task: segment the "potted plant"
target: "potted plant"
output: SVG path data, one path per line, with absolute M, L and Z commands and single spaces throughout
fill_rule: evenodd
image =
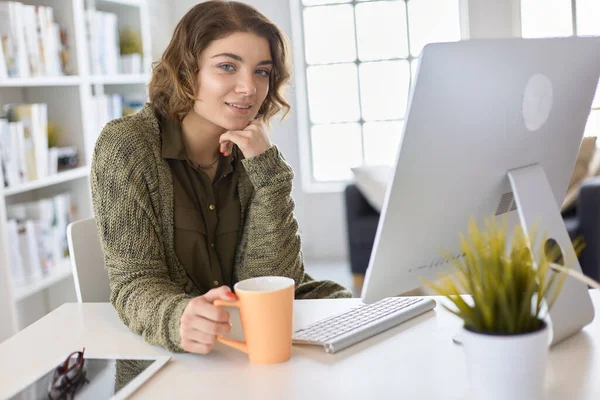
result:
M 125 74 L 136 74 L 142 72 L 142 61 L 143 47 L 140 33 L 128 27 L 126 27 L 120 31 L 119 40 L 121 59 L 121 72 Z
M 547 311 L 551 309 L 559 294 L 567 274 L 571 275 L 597 287 L 598 283 L 567 268 L 573 260 L 563 260 L 558 246 L 547 245 L 552 242 L 542 238 L 538 247 L 530 250 L 529 243 L 534 244 L 537 236 L 535 232 L 525 235 L 520 226 L 516 227 L 509 248 L 505 225 L 491 219 L 486 221 L 485 229 L 480 230 L 475 221 L 470 220 L 467 237 L 460 235 L 460 253 L 464 256 L 456 258 L 447 253 L 443 256 L 457 268 L 456 273 L 446 275 L 436 282 L 425 281 L 427 286 L 450 301 L 449 306 L 443 306 L 464 321 L 460 336 L 465 353 L 471 398 L 491 400 L 496 399 L 526 400 L 542 399 L 549 339 L 549 329 L 544 321 Z M 576 240 L 574 244 L 576 255 L 583 249 L 582 240 Z M 461 296 L 462 292 L 471 294 L 471 298 Z M 563 267 L 553 262 L 564 262 Z

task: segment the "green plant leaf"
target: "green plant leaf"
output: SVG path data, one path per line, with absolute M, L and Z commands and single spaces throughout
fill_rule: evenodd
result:
M 561 290 L 570 268 L 566 267 L 562 269 L 551 263 L 561 255 L 553 249 L 546 249 L 547 237 L 538 235 L 539 223 L 534 224 L 533 229 L 526 233 L 518 226 L 513 230 L 510 243 L 508 242 L 506 218 L 499 221 L 494 218 L 484 220 L 484 229 L 479 229 L 475 219 L 471 218 L 468 223 L 466 235 L 459 234 L 459 251 L 465 256 L 458 258 L 452 255 L 457 253 L 440 249 L 440 254 L 455 267 L 456 272 L 452 275 L 447 274 L 441 277 L 437 283 L 424 281 L 426 285 L 436 293 L 446 297 L 456 309 L 445 308 L 464 321 L 465 326 L 475 331 L 504 334 L 515 334 L 528 332 L 538 329 L 543 322 L 541 311 L 545 300 L 549 310 L 553 306 Z M 563 256 L 565 265 L 572 265 L 583 246 L 581 240 L 575 240 L 573 244 L 575 251 L 568 251 Z M 469 292 L 472 297 L 472 305 L 467 303 L 460 295 Z M 575 277 L 581 280 L 581 276 Z

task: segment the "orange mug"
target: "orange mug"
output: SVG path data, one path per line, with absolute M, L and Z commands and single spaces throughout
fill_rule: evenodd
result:
M 258 364 L 274 364 L 284 362 L 290 359 L 292 347 L 293 313 L 294 291 L 294 280 L 286 277 L 270 276 L 265 276 L 240 281 L 234 285 L 234 291 L 237 297 L 236 301 L 228 301 L 216 300 L 213 304 L 220 307 L 231 306 L 239 308 L 245 342 L 243 342 L 219 336 L 216 338 L 222 343 L 248 354 L 250 362 Z

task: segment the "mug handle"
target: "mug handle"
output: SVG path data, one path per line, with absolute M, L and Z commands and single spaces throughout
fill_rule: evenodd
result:
M 241 351 L 248 354 L 248 350 L 246 342 L 244 342 L 232 339 L 226 338 L 222 336 L 217 336 L 217 340 L 222 343 L 226 345 Z M 225 301 L 218 299 L 213 302 L 213 305 L 220 307 L 227 306 L 240 308 L 240 300 L 230 301 Z

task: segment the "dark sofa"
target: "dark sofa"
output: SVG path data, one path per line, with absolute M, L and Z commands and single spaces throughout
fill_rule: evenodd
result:
M 562 214 L 565 224 L 571 238 L 583 236 L 586 246 L 579 258 L 584 274 L 598 281 L 600 280 L 600 177 L 594 177 L 585 181 L 582 186 L 575 207 Z M 355 277 L 365 273 L 369 260 L 379 219 L 379 214 L 366 200 L 355 184 L 349 184 L 346 188 L 344 194 L 348 232 L 347 233 L 350 254 L 351 270 Z

